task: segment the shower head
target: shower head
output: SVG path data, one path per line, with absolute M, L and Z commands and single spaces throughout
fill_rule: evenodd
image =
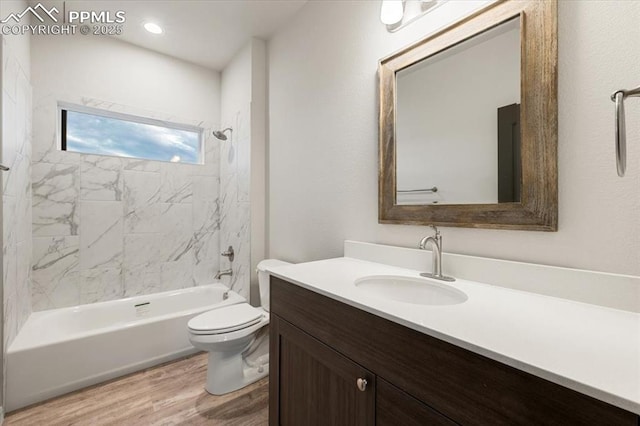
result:
M 227 137 L 225 134 L 226 131 L 232 132 L 233 131 L 232 128 L 226 128 L 226 129 L 219 131 L 213 131 L 213 135 L 218 139 L 224 141 L 228 140 L 227 139 Z

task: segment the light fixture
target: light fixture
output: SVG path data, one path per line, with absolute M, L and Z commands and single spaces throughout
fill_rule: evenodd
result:
M 408 25 L 428 13 L 432 11 L 449 0 L 382 0 L 380 18 L 383 24 L 385 24 L 388 32 L 394 32 Z
M 389 25 L 393 25 L 398 23 L 403 19 L 404 9 L 403 0 L 383 0 L 381 8 L 380 19 L 384 24 Z
M 154 23 L 150 22 L 148 22 L 144 24 L 144 28 L 149 32 L 155 34 L 161 34 L 163 33 L 163 29 L 158 25 Z

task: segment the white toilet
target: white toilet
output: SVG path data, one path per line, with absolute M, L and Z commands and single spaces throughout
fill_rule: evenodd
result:
M 193 318 L 188 323 L 189 339 L 193 346 L 209 353 L 206 389 L 211 394 L 220 395 L 234 391 L 250 384 L 268 375 L 268 332 L 269 314 L 269 277 L 268 268 L 290 264 L 279 260 L 268 259 L 260 262 L 257 267 L 261 304 L 260 308 L 253 307 L 248 302 L 227 306 L 204 313 Z

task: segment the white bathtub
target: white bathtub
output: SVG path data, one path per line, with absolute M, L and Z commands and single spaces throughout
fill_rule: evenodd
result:
M 199 313 L 224 306 L 245 302 L 244 298 L 231 291 L 227 300 L 223 300 L 223 293 L 229 289 L 219 283 L 192 288 L 87 305 L 36 312 L 31 315 L 7 351 L 6 411 L 11 411 L 56 396 L 196 352 L 198 351 L 188 342 L 187 321 Z

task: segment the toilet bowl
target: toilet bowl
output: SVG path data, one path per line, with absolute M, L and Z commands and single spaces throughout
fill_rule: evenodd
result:
M 245 302 L 227 306 L 206 312 L 191 319 L 188 323 L 189 340 L 194 347 L 208 352 L 207 382 L 205 387 L 208 392 L 215 395 L 222 395 L 242 388 L 268 375 L 268 333 L 269 313 L 269 268 L 289 264 L 272 258 L 260 262 L 257 267 L 261 303 L 262 307 L 256 308 Z

